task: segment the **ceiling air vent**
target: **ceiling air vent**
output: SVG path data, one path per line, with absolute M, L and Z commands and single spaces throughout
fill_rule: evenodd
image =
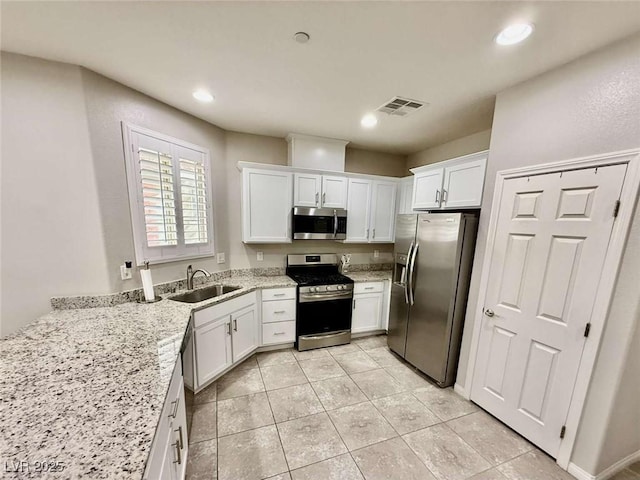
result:
M 396 116 L 405 116 L 410 114 L 428 104 L 425 102 L 419 101 L 401 97 L 394 97 L 376 110 L 381 112 Z

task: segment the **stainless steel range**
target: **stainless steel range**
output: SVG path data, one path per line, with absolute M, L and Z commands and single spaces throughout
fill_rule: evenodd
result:
M 338 272 L 338 258 L 336 254 L 307 254 L 305 255 L 288 255 L 286 272 L 297 284 L 296 347 L 300 351 L 349 343 L 351 339 L 351 322 L 353 291 L 353 280 L 343 275 Z

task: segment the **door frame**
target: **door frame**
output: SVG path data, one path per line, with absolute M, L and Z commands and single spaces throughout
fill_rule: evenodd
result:
M 603 267 L 601 279 L 596 295 L 592 315 L 592 324 L 589 339 L 585 344 L 577 375 L 566 421 L 566 435 L 561 443 L 556 461 L 562 468 L 567 469 L 569 464 L 588 391 L 615 287 L 640 187 L 640 149 L 627 150 L 513 169 L 497 171 L 487 239 L 480 280 L 478 299 L 475 309 L 474 321 L 470 345 L 469 360 L 466 370 L 466 387 L 463 394 L 469 399 L 471 394 L 488 283 L 492 252 L 495 240 L 498 220 L 498 212 L 502 199 L 504 183 L 508 179 L 573 170 L 621 164 L 628 164 L 620 197 L 621 204 L 613 228 Z

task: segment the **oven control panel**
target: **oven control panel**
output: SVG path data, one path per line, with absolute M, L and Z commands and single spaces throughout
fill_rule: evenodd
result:
M 347 293 L 353 290 L 353 284 L 339 284 L 337 285 L 332 285 L 310 286 L 300 287 L 300 293 L 314 293 L 337 292 L 342 292 Z

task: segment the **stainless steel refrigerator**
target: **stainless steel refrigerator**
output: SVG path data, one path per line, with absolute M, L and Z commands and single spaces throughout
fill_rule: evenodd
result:
M 402 215 L 397 216 L 394 255 L 395 263 L 393 275 L 388 340 L 389 348 L 437 382 L 442 387 L 454 384 L 458 360 L 477 230 L 478 218 L 474 213 L 437 213 Z

